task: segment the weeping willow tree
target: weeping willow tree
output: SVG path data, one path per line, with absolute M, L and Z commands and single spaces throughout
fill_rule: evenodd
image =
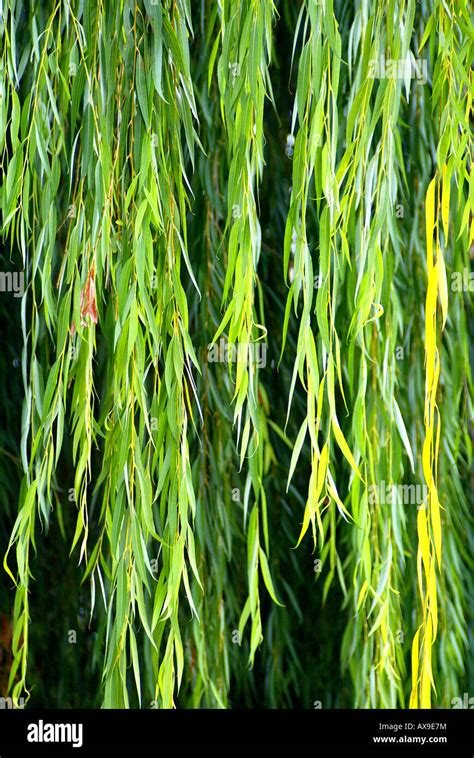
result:
M 467 0 L 294 0 L 40 0 L 0 1 L 0 181 L 3 345 L 0 368 L 3 383 L 0 457 L 2 658 L 1 693 L 42 706 L 170 707 L 448 707 L 469 688 L 469 607 L 473 608 L 471 451 L 473 386 L 470 364 L 474 190 L 471 137 L 474 39 L 471 11 Z

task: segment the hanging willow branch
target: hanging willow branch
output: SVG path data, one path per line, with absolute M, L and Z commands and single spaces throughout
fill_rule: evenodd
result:
M 6 673 L 0 668 L 1 691 L 42 706 L 67 695 L 40 673 L 53 628 L 63 640 L 80 625 L 81 639 L 69 656 L 61 646 L 59 681 L 87 681 L 89 692 L 80 705 L 115 707 L 332 707 L 446 707 L 467 690 L 473 532 L 469 510 L 473 388 L 470 362 L 474 185 L 472 170 L 472 25 L 467 0 L 354 0 L 217 0 L 123 0 L 108 3 L 89 0 L 6 1 L 0 5 L 0 212 L 2 229 L 0 316 L 7 324 L 1 366 L 6 424 L 0 432 L 0 501 L 5 580 L 0 590 L 0 612 L 13 632 Z M 55 603 L 43 590 L 53 583 Z M 25 286 L 12 287 L 21 271 Z

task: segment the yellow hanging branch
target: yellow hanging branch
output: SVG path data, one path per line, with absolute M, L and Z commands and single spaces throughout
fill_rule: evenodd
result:
M 447 241 L 449 220 L 449 181 L 446 177 L 446 166 L 443 170 L 441 213 L 440 208 L 440 190 L 436 196 L 436 177 L 432 179 L 426 194 L 426 238 L 428 282 L 425 309 L 425 410 L 424 414 L 425 434 L 422 455 L 422 468 L 427 487 L 427 498 L 419 511 L 417 524 L 418 538 L 418 573 L 419 587 L 422 604 L 422 622 L 415 635 L 412 646 L 412 689 L 409 708 L 431 708 L 431 690 L 434 686 L 432 671 L 432 647 L 436 639 L 438 624 L 436 570 L 436 563 L 441 568 L 442 533 L 440 513 L 441 507 L 437 487 L 437 468 L 440 433 L 440 418 L 436 402 L 441 363 L 438 347 L 437 302 L 439 296 L 443 319 L 442 330 L 446 323 L 448 307 L 448 294 L 444 261 L 439 238 L 439 219 L 441 215 L 445 245 Z M 433 239 L 435 235 L 436 241 L 436 263 L 433 258 Z

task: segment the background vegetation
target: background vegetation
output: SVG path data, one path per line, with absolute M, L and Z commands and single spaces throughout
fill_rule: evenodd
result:
M 3 240 L 1 272 L 24 272 L 24 293 L 0 292 L 1 350 L 0 540 L 5 570 L 0 588 L 1 691 L 45 707 L 448 707 L 472 687 L 472 482 L 471 265 L 473 244 L 472 101 L 473 24 L 467 0 L 280 0 L 4 0 L 0 6 L 0 209 Z M 239 360 L 215 360 L 223 344 L 239 350 Z M 395 485 L 395 498 L 380 494 Z

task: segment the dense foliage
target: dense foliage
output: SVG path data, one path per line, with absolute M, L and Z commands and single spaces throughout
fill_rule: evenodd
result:
M 0 588 L 2 693 L 48 707 L 448 707 L 469 688 L 469 606 L 473 610 L 471 445 L 473 389 L 470 362 L 474 188 L 471 133 L 474 37 L 471 10 L 466 0 L 42 0 L 0 1 L 0 214 L 3 239 L 0 308 L 3 329 L 0 461 L 0 540 L 5 570 Z

